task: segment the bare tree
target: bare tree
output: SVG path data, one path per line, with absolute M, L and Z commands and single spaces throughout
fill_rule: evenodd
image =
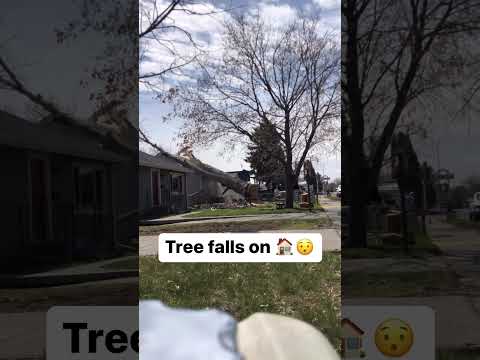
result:
M 264 22 L 260 16 L 236 17 L 225 24 L 224 48 L 222 56 L 204 61 L 196 85 L 182 87 L 176 99 L 173 116 L 185 119 L 183 134 L 186 144 L 207 144 L 220 139 L 232 139 L 252 142 L 261 146 L 253 131 L 265 120 L 274 125 L 276 135 L 281 142 L 284 154 L 272 154 L 283 164 L 287 191 L 286 206 L 293 207 L 293 190 L 305 160 L 311 150 L 333 136 L 340 109 L 339 90 L 339 52 L 331 35 L 321 31 L 318 22 L 308 19 L 298 19 L 283 27 L 274 27 Z
M 74 42 L 78 37 L 87 32 L 93 32 L 105 37 L 105 49 L 92 68 L 86 69 L 85 76 L 78 86 L 90 89 L 90 100 L 96 103 L 97 110 L 87 119 L 79 119 L 67 112 L 61 104 L 34 91 L 27 80 L 22 80 L 21 70 L 9 62 L 7 55 L 0 53 L 0 89 L 17 93 L 57 121 L 65 121 L 75 125 L 96 128 L 100 125 L 113 131 L 121 132 L 122 128 L 138 127 L 138 124 L 131 124 L 127 118 L 128 109 L 132 107 L 132 102 L 137 103 L 138 81 L 151 86 L 157 85 L 162 81 L 164 76 L 192 62 L 196 57 L 195 51 L 190 59 L 186 59 L 175 49 L 175 43 L 182 40 L 172 40 L 174 33 L 180 33 L 186 41 L 190 41 L 195 49 L 195 44 L 190 34 L 173 23 L 170 18 L 176 12 L 182 12 L 192 15 L 207 15 L 211 13 L 208 9 L 203 12 L 192 10 L 192 6 L 198 2 L 191 0 L 174 0 L 162 2 L 156 0 L 128 1 L 104 0 L 82 0 L 78 2 L 80 12 L 78 18 L 72 19 L 63 26 L 53 30 L 59 44 Z M 139 64 L 147 47 L 159 46 L 165 49 L 171 54 L 172 62 L 155 72 L 138 73 Z
M 180 27 L 171 19 L 174 14 L 180 12 L 192 15 L 210 15 L 215 13 L 207 8 L 196 11 L 193 6 L 199 3 L 193 0 L 173 0 L 166 2 L 151 0 L 120 2 L 113 0 L 83 0 L 80 5 L 81 16 L 68 22 L 65 26 L 54 30 L 58 44 L 72 42 L 83 33 L 90 31 L 99 32 L 112 39 L 94 67 L 88 70 L 79 86 L 91 89 L 90 100 L 96 103 L 97 110 L 87 119 L 80 119 L 64 110 L 61 104 L 33 90 L 27 80 L 22 80 L 21 71 L 7 61 L 7 55 L 0 53 L 0 90 L 18 93 L 28 101 L 27 109 L 56 121 L 61 121 L 72 126 L 85 128 L 93 133 L 103 135 L 108 141 L 112 141 L 131 151 L 136 151 L 136 146 L 126 144 L 122 136 L 122 130 L 133 132 L 140 131 L 139 140 L 150 145 L 156 150 L 165 154 L 164 150 L 140 130 L 137 124 L 132 124 L 127 117 L 127 109 L 132 106 L 132 101 L 137 102 L 138 82 L 152 88 L 158 97 L 168 97 L 171 93 L 165 90 L 165 77 L 191 63 L 195 60 L 200 50 L 189 33 Z M 180 159 L 184 164 L 241 193 L 249 196 L 249 186 L 227 174 L 202 163 L 191 155 Z M 159 71 L 139 73 L 138 69 L 149 47 L 162 47 L 170 56 L 171 62 L 160 65 Z M 183 41 L 189 42 L 194 51 L 187 57 L 177 51 L 176 44 Z M 91 86 L 91 82 L 99 82 L 102 86 Z
M 342 74 L 342 99 L 344 111 L 342 115 L 342 160 L 345 165 L 343 173 L 347 200 L 350 206 L 349 241 L 350 246 L 366 246 L 366 205 L 375 192 L 384 157 L 395 131 L 408 111 L 415 111 L 414 105 L 419 106 L 428 94 L 449 85 L 454 85 L 454 78 L 463 66 L 461 56 L 454 48 L 457 41 L 478 26 L 479 1 L 461 0 L 345 0 L 342 4 Z

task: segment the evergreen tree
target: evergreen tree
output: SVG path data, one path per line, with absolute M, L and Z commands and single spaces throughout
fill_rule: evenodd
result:
M 249 162 L 257 180 L 265 182 L 268 188 L 272 189 L 278 186 L 283 187 L 284 183 L 284 179 L 285 157 L 279 136 L 273 124 L 266 119 L 253 131 L 253 136 L 254 142 L 248 146 L 248 153 L 245 161 Z

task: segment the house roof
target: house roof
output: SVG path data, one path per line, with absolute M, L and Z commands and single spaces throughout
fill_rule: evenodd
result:
M 341 326 L 347 325 L 351 327 L 354 330 L 360 335 L 364 335 L 364 331 L 361 329 L 353 322 L 349 319 L 347 318 L 345 318 L 341 320 Z
M 53 122 L 31 122 L 4 111 L 0 111 L 0 145 L 5 145 L 16 148 L 53 153 L 77 157 L 113 162 L 119 162 L 126 159 L 117 153 L 106 148 L 99 137 L 81 128 Z
M 139 165 L 141 166 L 153 168 L 162 170 L 166 170 L 184 173 L 189 173 L 194 172 L 186 167 L 178 161 L 175 160 L 172 154 L 172 158 L 160 153 L 155 156 L 153 156 L 139 150 Z
M 286 242 L 290 245 L 291 245 L 293 244 L 286 239 L 284 238 L 282 239 L 281 237 L 278 241 L 277 246 L 281 244 L 282 242 Z

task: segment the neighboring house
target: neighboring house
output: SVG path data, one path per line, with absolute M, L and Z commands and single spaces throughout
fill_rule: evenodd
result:
M 363 343 L 362 338 L 365 332 L 357 326 L 357 325 L 347 318 L 343 318 L 341 322 L 342 341 L 341 346 L 342 358 L 361 358 L 365 357 L 365 353 L 363 349 Z
M 187 174 L 192 174 L 191 170 L 182 165 L 180 161 L 176 161 L 174 157 L 161 154 L 155 156 L 139 151 L 139 208 L 140 214 L 144 216 L 161 215 L 175 213 L 181 213 L 187 211 L 187 188 L 188 190 Z
M 292 243 L 290 242 L 285 238 L 280 238 L 277 244 L 277 250 L 278 248 L 277 255 L 292 255 Z
M 104 143 L 102 138 L 83 128 L 51 122 L 32 123 L 0 110 L 0 161 L 2 165 L 2 175 L 0 179 L 0 216 L 2 220 L 2 240 L 0 244 L 0 264 L 16 264 L 47 259 L 65 262 L 84 257 L 99 257 L 112 255 L 120 240 L 119 235 L 136 236 L 136 196 L 129 195 L 128 190 L 138 179 L 127 174 L 135 174 L 137 162 L 132 153 Z

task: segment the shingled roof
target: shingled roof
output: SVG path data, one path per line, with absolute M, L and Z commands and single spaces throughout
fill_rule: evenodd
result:
M 123 156 L 109 148 L 103 143 L 101 138 L 78 127 L 71 126 L 55 122 L 31 122 L 4 111 L 0 111 L 0 145 L 6 145 L 15 148 L 52 153 L 111 162 L 119 162 L 125 159 Z
M 139 165 L 147 167 L 172 171 L 184 173 L 189 173 L 194 172 L 188 168 L 180 163 L 180 162 L 175 160 L 172 155 L 171 157 L 165 156 L 167 155 L 160 154 L 153 156 L 139 150 Z

